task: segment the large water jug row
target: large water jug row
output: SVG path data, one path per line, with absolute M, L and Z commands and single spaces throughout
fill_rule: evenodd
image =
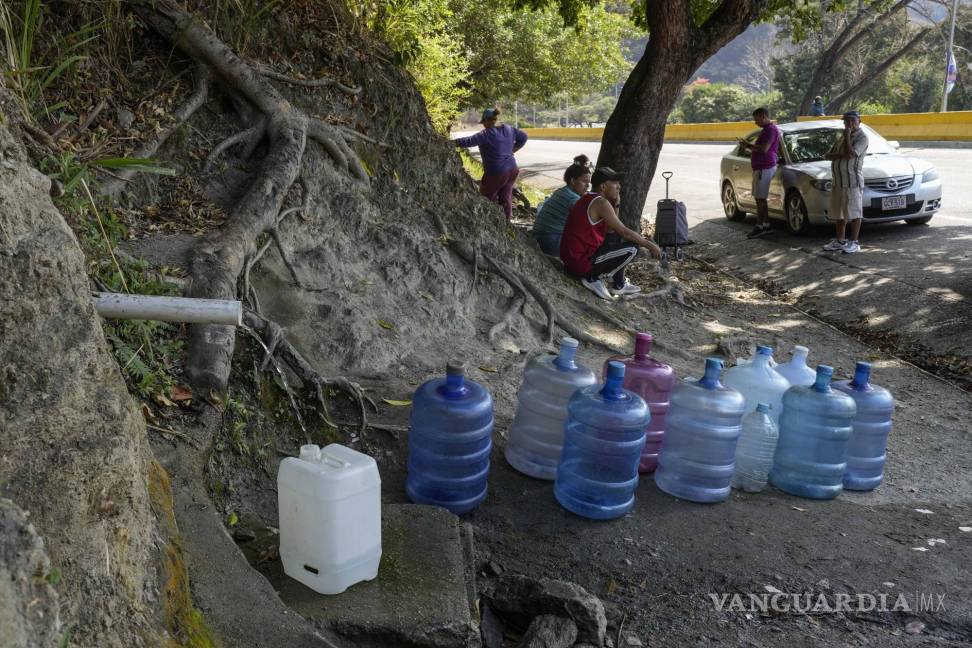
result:
M 768 483 L 787 494 L 829 500 L 844 490 L 870 491 L 882 483 L 894 408 L 891 392 L 871 382 L 872 365 L 858 361 L 853 379 L 832 383 L 834 370 L 824 363 L 811 370 L 806 347 L 795 347 L 791 361 L 777 365 L 768 346 L 759 346 L 753 357 L 724 372 L 720 358 L 706 358 L 703 378 L 678 380 L 672 367 L 650 356 L 652 335 L 639 332 L 631 355 L 606 359 L 602 382 L 576 359 L 578 341 L 563 337 L 557 355 L 542 354 L 527 362 L 504 455 L 512 467 L 534 478 L 553 480 L 553 497 L 561 506 L 577 515 L 602 520 L 620 517 L 632 511 L 641 473 L 652 473 L 657 488 L 677 498 L 706 504 L 725 501 L 733 488 L 759 493 Z M 282 460 L 278 474 L 280 552 L 285 572 L 317 592 L 337 594 L 356 582 L 376 578 L 381 554 L 380 480 L 375 459 L 335 443 L 322 449 L 315 445 L 302 446 L 299 456 Z M 441 506 L 459 515 L 472 511 L 487 498 L 493 425 L 493 400 L 486 387 L 466 377 L 464 363 L 451 360 L 444 374 L 426 381 L 414 392 L 409 430 L 406 493 L 413 502 Z
M 505 459 L 515 469 L 531 477 L 554 481 L 554 496 L 561 505 L 581 515 L 601 519 L 620 516 L 632 509 L 639 473 L 651 473 L 660 490 L 691 502 L 712 503 L 727 500 L 733 488 L 759 493 L 767 484 L 801 497 L 833 498 L 844 489 L 869 490 L 881 484 L 894 401 L 886 389 L 870 384 L 870 364 L 858 363 L 854 379 L 831 384 L 833 369 L 827 365 L 807 366 L 808 348 L 797 345 L 789 362 L 776 363 L 771 347 L 759 344 L 754 355 L 725 371 L 721 358 L 707 358 L 703 378 L 678 380 L 673 367 L 651 356 L 652 334 L 637 333 L 632 354 L 608 358 L 603 365 L 603 384 L 577 359 L 578 341 L 562 337 L 557 354 L 539 354 L 527 363 L 504 450 Z M 413 397 L 406 490 L 411 501 L 442 506 L 460 515 L 476 508 L 487 496 L 493 421 L 492 400 L 487 388 L 465 377 L 462 363 L 452 362 L 445 376 L 431 379 L 418 388 Z

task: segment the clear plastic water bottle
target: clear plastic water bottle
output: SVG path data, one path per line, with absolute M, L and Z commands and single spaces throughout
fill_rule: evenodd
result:
M 881 484 L 885 465 L 887 440 L 892 428 L 892 419 L 894 407 L 893 395 L 886 389 L 870 383 L 871 365 L 866 362 L 857 362 L 854 379 L 847 381 L 841 381 L 834 384 L 834 389 L 847 394 L 854 400 L 857 408 L 853 424 L 853 431 L 848 447 L 846 471 L 843 478 L 843 487 L 848 490 L 869 491 Z
M 809 350 L 806 346 L 794 346 L 791 359 L 787 363 L 779 364 L 775 367 L 776 371 L 789 381 L 791 386 L 810 386 L 815 382 L 816 376 L 816 372 L 806 364 Z
M 769 414 L 770 408 L 768 404 L 761 402 L 757 404 L 756 410 L 745 415 L 742 420 L 742 431 L 738 442 L 732 484 L 736 488 L 753 493 L 762 491 L 767 483 L 779 436 L 778 428 Z
M 510 429 L 505 455 L 508 462 L 517 470 L 532 477 L 554 480 L 562 450 L 568 401 L 577 389 L 597 382 L 593 371 L 577 363 L 575 359 L 578 341 L 569 337 L 565 337 L 560 340 L 559 355 L 542 354 L 531 360 L 524 369 L 523 383 L 519 391 L 517 410 Z
M 780 418 L 780 437 L 769 480 L 772 485 L 788 493 L 814 499 L 832 499 L 841 493 L 846 464 L 848 444 L 852 433 L 856 406 L 853 399 L 842 392 L 832 389 L 830 383 L 833 373 L 832 367 L 818 364 L 815 383 L 811 387 L 799 386 L 791 387 L 784 396 L 783 412 Z
M 670 396 L 676 380 L 676 372 L 671 366 L 654 358 L 649 355 L 653 338 L 651 334 L 646 332 L 636 333 L 634 354 L 630 356 L 615 356 L 606 361 L 604 367 L 604 374 L 606 378 L 609 361 L 616 360 L 625 364 L 625 375 L 623 387 L 641 396 L 649 406 L 651 418 L 646 434 L 646 441 L 642 454 L 639 467 L 640 473 L 653 472 L 657 466 L 657 456 L 662 443 Z
M 605 385 L 593 385 L 578 389 L 569 401 L 563 452 L 558 466 L 554 488 L 555 497 L 562 506 L 575 514 L 594 519 L 610 519 L 622 516 L 632 509 L 635 499 L 634 493 L 638 483 L 638 466 L 645 439 L 645 429 L 650 419 L 649 407 L 639 395 L 622 388 L 625 368 L 621 362 L 611 361 Z
M 441 506 L 457 514 L 468 512 L 480 504 L 486 497 L 492 443 L 493 405 L 491 395 L 482 385 L 464 378 L 464 363 L 453 361 L 448 363 L 446 376 L 426 381 L 414 393 L 410 424 L 406 490 L 409 499 L 416 503 Z
M 678 498 L 701 503 L 719 502 L 729 497 L 737 444 L 745 411 L 745 400 L 739 392 L 720 383 L 720 375 L 723 364 L 719 358 L 706 358 L 705 375 L 698 381 L 683 381 L 673 389 L 666 431 L 658 459 L 658 468 L 655 474 L 656 485 L 665 492 Z
M 789 382 L 771 366 L 772 358 L 772 348 L 764 345 L 759 345 L 750 363 L 733 367 L 727 371 L 724 380 L 725 385 L 738 391 L 745 397 L 746 413 L 754 411 L 758 402 L 765 402 L 771 406 L 771 416 L 778 422 L 782 407 L 782 401 L 783 395 L 790 386 Z

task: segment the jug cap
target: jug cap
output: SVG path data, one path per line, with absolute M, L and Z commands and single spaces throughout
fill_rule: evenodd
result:
M 625 398 L 622 385 L 625 372 L 625 365 L 621 361 L 615 360 L 610 360 L 607 364 L 606 379 L 600 393 L 606 400 L 616 401 Z
M 816 370 L 816 379 L 812 388 L 814 391 L 826 393 L 830 390 L 829 385 L 834 372 L 833 367 L 823 364 L 818 364 Z
M 756 407 L 755 411 L 763 413 L 768 413 L 772 407 L 771 405 L 763 402 L 759 402 Z
M 608 362 L 607 371 L 607 378 L 623 378 L 625 371 L 625 365 L 621 362 L 617 360 L 612 360 Z
M 649 354 L 653 340 L 652 334 L 647 332 L 637 332 L 635 338 L 635 357 L 639 359 L 644 359 Z
M 320 447 L 315 444 L 307 444 L 300 447 L 300 459 L 307 461 L 318 461 L 320 457 Z
M 579 342 L 574 337 L 565 336 L 560 339 L 559 344 L 562 347 L 569 347 L 576 348 L 579 346 Z
M 868 362 L 864 361 L 857 361 L 855 369 L 855 375 L 850 385 L 857 387 L 863 387 L 868 385 L 872 369 L 872 365 Z
M 463 376 L 465 372 L 465 363 L 462 361 L 453 359 L 448 362 L 446 371 L 447 375 L 454 375 Z
M 706 357 L 705 372 L 703 376 L 699 381 L 699 384 L 706 389 L 716 389 L 721 387 L 720 376 L 724 363 L 722 359 L 715 357 Z
M 772 355 L 773 351 L 772 347 L 765 345 L 757 345 L 757 353 L 763 355 Z

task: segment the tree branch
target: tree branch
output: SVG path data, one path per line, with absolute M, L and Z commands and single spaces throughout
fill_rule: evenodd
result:
M 920 32 L 910 41 L 876 68 L 868 70 L 866 74 L 854 84 L 833 98 L 827 105 L 826 109 L 828 113 L 839 110 L 846 101 L 854 96 L 864 88 L 877 79 L 906 54 L 914 48 L 927 34 L 931 32 L 931 28 L 926 28 Z

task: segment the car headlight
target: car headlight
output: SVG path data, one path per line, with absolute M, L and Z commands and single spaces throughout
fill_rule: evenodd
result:
M 939 174 L 937 169 L 933 168 L 923 173 L 922 178 L 922 183 L 934 181 L 939 179 Z
M 811 181 L 811 185 L 815 188 L 821 191 L 826 192 L 830 192 L 832 188 L 832 181 L 828 179 L 816 179 Z

